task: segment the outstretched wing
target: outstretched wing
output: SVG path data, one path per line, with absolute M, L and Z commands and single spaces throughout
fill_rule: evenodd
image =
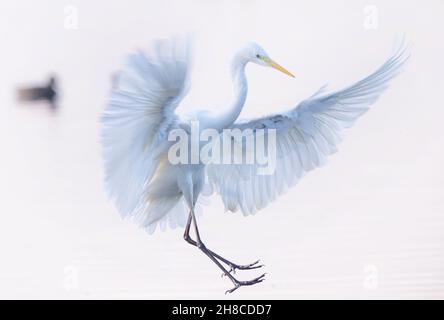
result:
M 139 51 L 128 56 L 123 70 L 119 72 L 117 80 L 112 90 L 110 99 L 101 119 L 102 124 L 101 139 L 105 164 L 106 185 L 110 196 L 114 199 L 121 214 L 125 216 L 133 212 L 141 198 L 142 189 L 151 179 L 158 164 L 154 151 L 159 144 L 167 138 L 168 131 L 178 121 L 174 111 L 189 89 L 189 70 L 190 62 L 188 41 L 170 40 L 161 40 L 154 43 L 152 50 L 149 54 Z
M 221 196 L 227 210 L 236 211 L 240 208 L 244 215 L 249 215 L 263 208 L 290 187 L 297 183 L 304 173 L 324 164 L 328 155 L 334 153 L 340 140 L 343 129 L 350 127 L 379 97 L 387 87 L 389 82 L 399 72 L 407 57 L 405 48 L 399 48 L 382 66 L 369 76 L 351 86 L 339 91 L 328 94 L 318 93 L 301 103 L 295 108 L 285 113 L 253 120 L 243 123 L 235 123 L 231 128 L 246 129 L 252 129 L 255 136 L 259 129 L 276 129 L 276 149 L 277 157 L 275 173 L 267 175 L 258 175 L 258 164 L 227 165 L 221 164 L 211 164 L 207 166 L 207 171 L 209 180 Z M 245 145 L 238 146 L 245 150 Z

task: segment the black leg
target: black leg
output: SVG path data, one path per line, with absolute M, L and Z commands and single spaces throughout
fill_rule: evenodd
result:
M 260 260 L 258 260 L 250 264 L 244 265 L 240 265 L 232 262 L 228 260 L 211 250 L 207 248 L 207 249 L 210 253 L 212 255 L 216 258 L 229 266 L 230 268 L 229 272 L 232 273 L 230 272 L 236 273 L 236 270 L 248 270 L 257 269 L 265 266 L 262 264 L 259 265 Z M 192 221 L 192 217 L 191 210 L 189 216 L 187 223 L 184 234 L 184 239 L 189 243 L 197 247 L 197 243 L 190 237 L 189 233 L 191 226 Z M 224 273 L 221 275 L 223 276 L 226 274 Z
M 193 210 L 190 210 L 190 214 L 187 223 L 184 234 L 184 239 L 189 243 L 199 248 L 203 252 L 223 271 L 223 275 L 227 276 L 233 283 L 235 287 L 225 292 L 230 294 L 241 286 L 252 285 L 263 281 L 266 274 L 264 274 L 252 280 L 248 281 L 240 281 L 235 278 L 231 275 L 231 271 L 235 272 L 236 269 L 241 269 L 243 270 L 260 268 L 263 265 L 256 265 L 260 262 L 258 261 L 249 265 L 238 265 L 233 263 L 210 250 L 206 248 L 206 247 L 201 240 L 195 216 Z M 196 242 L 191 238 L 189 233 L 191 227 L 191 223 L 194 223 L 194 227 L 196 235 Z M 218 259 L 230 266 L 230 272 L 217 260 Z

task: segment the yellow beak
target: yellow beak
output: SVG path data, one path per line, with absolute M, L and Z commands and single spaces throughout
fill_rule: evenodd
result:
M 294 78 L 295 76 L 290 72 L 286 69 L 271 59 L 269 58 L 264 58 L 264 61 L 271 67 L 289 76 Z

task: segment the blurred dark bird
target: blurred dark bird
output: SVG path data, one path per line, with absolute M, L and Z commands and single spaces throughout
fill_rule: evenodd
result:
M 18 99 L 21 101 L 33 102 L 36 101 L 41 101 L 43 100 L 49 102 L 52 108 L 54 109 L 56 108 L 57 90 L 57 81 L 55 76 L 51 76 L 46 86 L 40 87 L 20 88 L 18 91 Z

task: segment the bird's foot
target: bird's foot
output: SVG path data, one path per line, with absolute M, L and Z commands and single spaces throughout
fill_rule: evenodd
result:
M 258 260 L 252 263 L 245 265 L 239 265 L 226 260 L 227 265 L 230 267 L 229 272 L 235 274 L 236 272 L 236 270 L 251 270 L 261 268 L 265 266 L 263 264 L 259 264 L 260 262 L 260 260 Z M 222 277 L 226 275 L 223 272 Z
M 233 281 L 235 286 L 231 289 L 226 291 L 225 294 L 231 293 L 233 292 L 242 286 L 248 286 L 256 284 L 261 282 L 265 280 L 265 277 L 266 273 L 265 273 L 260 276 L 254 279 L 247 281 L 239 281 L 235 279 Z

